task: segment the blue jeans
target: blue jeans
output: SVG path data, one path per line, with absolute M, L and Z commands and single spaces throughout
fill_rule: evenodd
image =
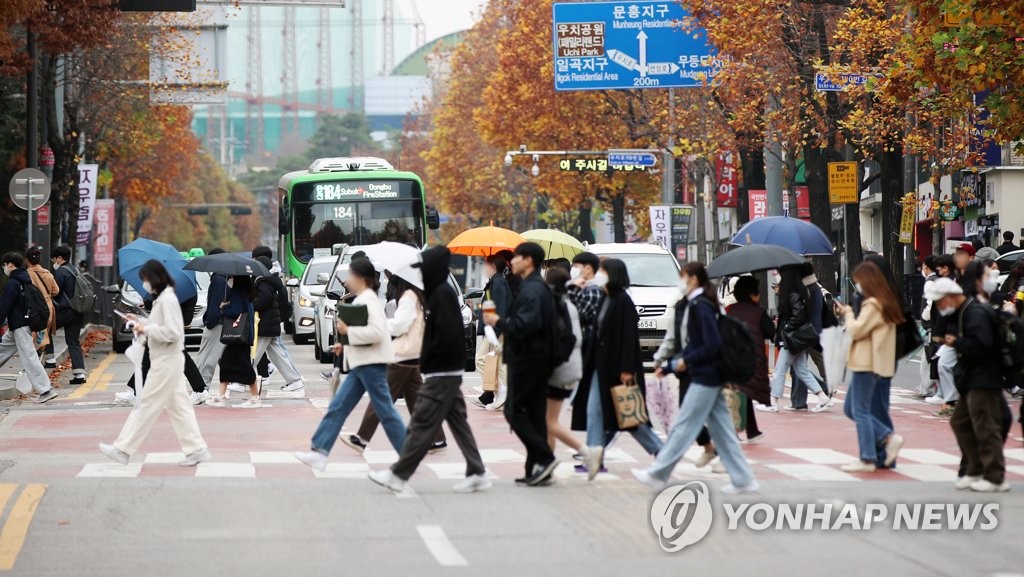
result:
M 807 364 L 809 355 L 806 351 L 794 354 L 785 347 L 780 347 L 771 383 L 771 397 L 778 399 L 782 397 L 784 388 L 786 374 L 790 372 L 791 365 L 796 377 L 813 393 L 818 395 L 822 390 Z
M 740 487 L 749 485 L 753 480 L 753 475 L 740 446 L 731 415 L 723 396 L 721 387 L 706 386 L 693 382 L 690 386 L 672 426 L 667 442 L 648 471 L 653 477 L 667 482 L 676 465 L 696 439 L 705 423 L 715 447 L 726 468 L 733 486 Z
M 587 420 L 586 445 L 592 447 L 606 446 L 614 436 L 614 432 L 605 431 L 601 392 L 598 376 L 595 374 L 592 379 L 587 401 Z M 634 438 L 649 454 L 654 455 L 658 454 L 662 447 L 662 443 L 648 423 L 628 431 Z
M 876 412 L 880 405 L 876 398 L 880 390 L 887 387 L 880 383 L 882 379 L 873 373 L 862 371 L 853 372 L 844 406 L 844 414 L 855 422 L 859 448 L 860 458 L 865 463 L 877 463 L 879 459 L 878 447 L 892 432 L 892 428 L 879 418 Z M 888 405 L 887 397 L 884 405 Z
M 324 454 L 330 453 L 341 431 L 343 424 L 364 393 L 368 393 L 373 407 L 389 440 L 397 452 L 401 453 L 406 435 L 406 428 L 392 400 L 387 382 L 385 364 L 372 364 L 352 368 L 331 402 L 327 411 L 312 438 L 311 449 Z
M 892 377 L 878 377 L 876 390 L 872 399 L 872 412 L 875 417 L 893 433 L 895 428 L 890 413 L 890 398 Z M 884 466 L 884 462 L 886 457 L 884 446 L 880 446 L 877 450 L 878 458 L 876 465 L 880 467 Z

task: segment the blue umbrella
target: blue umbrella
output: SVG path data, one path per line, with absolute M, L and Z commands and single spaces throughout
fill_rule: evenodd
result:
M 148 239 L 139 238 L 118 250 L 119 275 L 146 300 L 153 298 L 143 288 L 139 271 L 146 261 L 153 259 L 161 262 L 165 267 L 175 283 L 175 292 L 180 302 L 185 302 L 197 296 L 197 285 L 194 272 L 183 270 L 188 261 L 173 246 Z
M 802 220 L 786 216 L 758 217 L 745 225 L 734 235 L 730 243 L 735 245 L 764 244 L 781 246 L 801 255 L 833 255 L 833 247 L 827 236 L 817 226 Z

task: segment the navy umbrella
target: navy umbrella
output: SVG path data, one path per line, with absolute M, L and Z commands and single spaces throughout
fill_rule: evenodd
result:
M 148 260 L 156 260 L 164 265 L 175 284 L 175 292 L 179 302 L 185 302 L 197 296 L 198 292 L 194 271 L 184 269 L 187 261 L 176 248 L 170 245 L 144 238 L 139 238 L 118 250 L 119 276 L 124 279 L 126 283 L 138 292 L 144 300 L 152 300 L 151 294 L 144 290 L 139 271 Z
M 185 266 L 186 270 L 224 274 L 232 276 L 269 276 L 270 272 L 264 265 L 253 259 L 232 253 L 224 253 L 195 258 Z
M 758 218 L 749 222 L 738 231 L 731 240 L 731 244 L 736 245 L 763 244 L 780 246 L 802 255 L 833 255 L 833 247 L 825 233 L 815 225 L 799 219 L 786 216 L 775 216 Z
M 784 247 L 766 244 L 752 244 L 731 250 L 720 256 L 710 263 L 707 270 L 710 277 L 720 277 L 738 275 L 746 273 L 780 268 L 786 266 L 802 264 L 807 261 L 804 257 Z

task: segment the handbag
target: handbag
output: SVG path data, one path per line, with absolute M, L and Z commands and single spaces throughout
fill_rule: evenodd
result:
M 790 332 L 783 332 L 783 344 L 793 353 L 799 353 L 807 350 L 819 344 L 819 336 L 813 325 L 810 322 L 806 322 L 796 329 Z
M 726 386 L 723 390 L 723 396 L 732 418 L 735 430 L 738 432 L 746 428 L 747 415 L 746 411 L 747 407 L 747 398 L 746 394 L 739 390 L 730 386 Z
M 252 346 L 254 342 L 252 320 L 248 313 L 243 312 L 234 320 L 225 319 L 222 328 L 220 342 L 225 345 L 239 345 Z
M 619 430 L 628 430 L 649 423 L 646 405 L 642 391 L 635 381 L 631 380 L 625 383 L 611 387 L 611 393 Z
M 898 360 L 903 358 L 917 350 L 923 343 L 923 339 L 920 328 L 912 316 L 905 312 L 904 316 L 904 320 L 897 328 L 897 336 L 896 356 Z
M 499 375 L 501 362 L 500 356 L 493 351 L 485 355 L 484 360 L 484 365 L 482 373 L 484 391 L 495 392 L 498 390 Z

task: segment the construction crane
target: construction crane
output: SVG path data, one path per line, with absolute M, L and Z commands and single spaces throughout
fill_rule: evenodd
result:
M 251 5 L 248 9 L 247 51 L 246 92 L 242 97 L 246 103 L 246 136 L 249 142 L 248 150 L 250 154 L 259 156 L 263 154 L 265 147 L 263 136 L 264 116 L 262 97 L 263 92 L 262 87 L 261 38 L 260 9 Z
M 331 77 L 331 70 L 332 66 L 331 55 L 330 9 L 326 7 L 320 7 L 319 12 L 317 51 L 317 75 L 316 79 L 317 105 L 320 110 L 327 110 L 333 107 L 333 85 Z
M 383 13 L 382 22 L 383 26 L 381 38 L 382 42 L 382 60 L 380 76 L 389 76 L 394 66 L 394 0 L 383 0 Z
M 283 8 L 284 22 L 282 29 L 282 56 L 281 93 L 286 103 L 282 112 L 281 123 L 281 136 L 299 137 L 299 124 L 297 70 L 296 41 L 295 6 L 287 6 Z

